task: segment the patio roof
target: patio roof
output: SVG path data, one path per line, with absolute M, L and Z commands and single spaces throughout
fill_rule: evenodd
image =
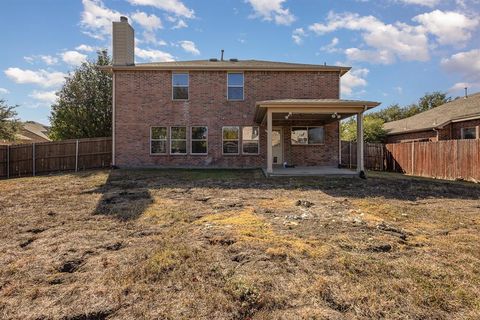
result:
M 281 114 L 304 114 L 308 115 L 309 120 L 325 120 L 330 118 L 325 116 L 326 115 L 337 113 L 343 115 L 343 118 L 362 112 L 380 105 L 380 102 L 356 100 L 332 99 L 280 99 L 278 100 L 269 100 L 257 102 L 256 105 L 255 121 L 260 124 L 265 120 L 267 109 L 271 109 L 274 113 Z

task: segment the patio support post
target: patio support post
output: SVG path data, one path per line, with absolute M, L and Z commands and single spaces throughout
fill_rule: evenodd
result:
M 357 172 L 361 172 L 364 171 L 364 140 L 363 119 L 363 112 L 359 112 L 358 114 L 357 112 Z
M 272 139 L 272 111 L 269 107 L 267 110 L 267 173 L 273 173 L 273 160 Z

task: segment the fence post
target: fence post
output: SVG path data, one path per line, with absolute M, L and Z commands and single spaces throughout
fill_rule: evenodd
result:
M 415 175 L 414 164 L 414 160 L 415 146 L 415 142 L 412 142 L 411 153 L 411 166 L 412 170 L 411 174 L 414 175 Z
M 32 143 L 32 175 L 35 176 L 35 143 Z
M 76 149 L 75 164 L 75 172 L 79 171 L 78 170 L 78 165 L 79 149 L 79 141 L 77 138 L 76 143 Z
M 6 165 L 7 171 L 7 180 L 10 176 L 10 147 L 11 146 L 7 145 L 7 167 Z
M 351 170 L 352 166 L 352 152 L 351 141 L 349 141 L 349 167 Z
M 384 151 L 385 145 L 381 144 L 381 149 L 380 147 L 381 153 L 381 171 L 384 171 L 384 161 L 385 163 L 384 155 Z

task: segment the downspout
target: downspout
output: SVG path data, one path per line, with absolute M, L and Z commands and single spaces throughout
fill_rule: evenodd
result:
M 115 102 L 116 98 L 115 93 L 115 74 L 113 71 L 112 82 L 112 167 L 115 167 L 116 163 L 115 158 Z

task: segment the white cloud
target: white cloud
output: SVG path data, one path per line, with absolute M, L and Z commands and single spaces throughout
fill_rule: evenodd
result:
M 361 50 L 357 48 L 353 48 L 347 49 L 351 59 L 362 60 L 378 63 L 390 63 L 394 62 L 396 58 L 409 61 L 425 61 L 429 59 L 428 42 L 428 38 L 421 27 L 398 22 L 394 24 L 386 24 L 373 16 L 361 16 L 355 13 L 350 13 L 338 14 L 330 12 L 327 18 L 327 24 L 315 23 L 308 28 L 319 35 L 325 34 L 340 29 L 345 29 L 362 32 L 363 41 L 373 49 L 369 50 Z
M 143 34 L 143 39 L 135 39 L 135 42 L 139 44 L 144 43 L 157 45 L 155 46 L 164 46 L 168 44 L 163 40 L 160 40 L 156 38 L 156 36 L 154 32 L 144 31 Z
M 245 0 L 252 6 L 255 13 L 252 17 L 259 17 L 267 21 L 273 21 L 277 24 L 282 25 L 289 25 L 296 20 L 295 16 L 291 13 L 288 8 L 284 8 L 283 3 L 287 0 Z
M 390 24 L 385 23 L 373 16 L 362 16 L 356 13 L 348 13 L 338 14 L 333 12 L 329 13 L 325 23 L 315 23 L 309 26 L 310 30 L 320 35 L 344 29 L 360 32 L 364 42 L 369 47 L 349 48 L 345 52 L 350 60 L 367 61 L 374 63 L 391 64 L 398 59 L 408 61 L 426 61 L 430 59 L 429 49 L 433 47 L 429 40 L 429 35 L 434 35 L 440 45 L 464 44 L 472 37 L 472 33 L 479 24 L 479 18 L 470 18 L 460 13 L 449 11 L 435 10 L 431 12 L 415 16 L 412 20 L 419 24 L 413 25 L 401 22 Z
M 177 23 L 171 28 L 174 29 L 178 29 L 187 28 L 188 26 L 188 25 L 183 19 L 179 19 Z
M 183 40 L 184 41 L 179 41 L 178 43 L 183 50 L 194 55 L 199 55 L 200 53 L 200 52 L 193 41 Z
M 395 60 L 395 56 L 391 51 L 387 50 L 377 50 L 379 51 L 371 50 L 363 50 L 356 48 L 348 48 L 344 52 L 349 60 L 354 61 L 369 61 L 381 64 L 392 64 Z
M 51 104 L 55 102 L 57 98 L 56 94 L 56 91 L 40 91 L 34 90 L 29 96 L 37 100 Z
M 86 52 L 92 52 L 96 49 L 93 47 L 88 45 L 82 44 L 78 46 L 74 49 L 76 50 Z
M 46 63 L 48 65 L 53 65 L 57 63 L 58 63 L 58 59 L 55 57 L 48 55 L 41 55 L 40 57 L 42 61 Z
M 329 44 L 326 45 L 321 47 L 320 49 L 321 51 L 325 51 L 331 53 L 337 52 L 340 50 L 337 48 L 338 42 L 339 44 L 339 39 L 335 37 L 334 37 Z
M 179 0 L 127 0 L 130 4 L 135 5 L 152 6 L 157 8 L 174 14 L 180 16 L 187 18 L 194 18 L 194 11 L 186 6 Z
M 65 52 L 60 54 L 61 57 L 64 62 L 70 65 L 74 66 L 78 66 L 85 62 L 88 56 L 77 51 L 67 51 Z
M 1 88 L 0 86 L 0 94 L 7 94 L 11 92 L 7 89 L 5 88 Z
M 35 55 L 31 56 L 25 56 L 24 58 L 28 63 L 32 64 L 37 61 L 40 60 L 44 62 L 45 64 L 49 65 L 53 65 L 58 63 L 58 58 L 48 55 Z
M 158 50 L 148 49 L 143 49 L 136 47 L 135 50 L 135 55 L 145 60 L 155 62 L 164 62 L 173 61 L 175 60 L 173 56 L 169 53 Z
M 456 83 L 452 86 L 451 91 L 464 90 L 462 89 L 466 87 L 472 89 L 480 89 L 480 49 L 474 49 L 469 51 L 461 52 L 454 54 L 451 57 L 442 59 L 441 64 L 444 69 L 450 72 L 459 74 L 464 81 Z
M 457 53 L 448 58 L 442 59 L 441 63 L 443 67 L 450 71 L 460 73 L 467 75 L 476 75 L 480 77 L 480 49 L 474 49 L 469 51 Z
M 54 87 L 63 84 L 65 78 L 67 74 L 60 72 L 50 72 L 42 69 L 35 71 L 27 69 L 22 69 L 13 67 L 5 70 L 4 72 L 6 76 L 15 82 L 21 84 L 36 84 L 45 87 Z
M 85 29 L 84 33 L 94 38 L 99 39 L 103 39 L 111 33 L 112 21 L 118 21 L 122 15 L 119 11 L 112 10 L 104 6 L 103 2 L 99 0 L 82 0 L 84 8 L 83 12 L 81 14 L 81 20 L 80 25 Z
M 353 94 L 353 89 L 358 87 L 362 88 L 368 85 L 365 79 L 369 72 L 369 69 L 363 68 L 359 69 L 352 69 L 341 78 L 341 93 L 348 96 Z
M 140 25 L 145 29 L 151 32 L 155 30 L 160 29 L 162 28 L 162 24 L 160 18 L 153 14 L 149 15 L 147 13 L 143 12 L 138 12 L 138 11 L 132 15 L 132 17 L 133 21 L 134 21 Z
M 425 27 L 426 31 L 436 36 L 439 43 L 443 45 L 448 44 L 459 44 L 464 43 L 470 39 L 472 35 L 472 31 L 474 31 L 479 22 L 478 18 L 470 18 L 460 13 L 449 11 L 444 11 L 436 10 L 429 13 L 424 13 L 413 18 L 413 20 L 419 23 Z
M 296 28 L 292 33 L 292 38 L 294 42 L 298 45 L 302 44 L 303 43 L 303 39 L 306 35 L 306 34 L 303 28 Z
M 433 7 L 441 2 L 439 1 L 441 0 L 399 0 L 397 1 L 402 2 L 406 4 L 421 5 L 429 7 Z

